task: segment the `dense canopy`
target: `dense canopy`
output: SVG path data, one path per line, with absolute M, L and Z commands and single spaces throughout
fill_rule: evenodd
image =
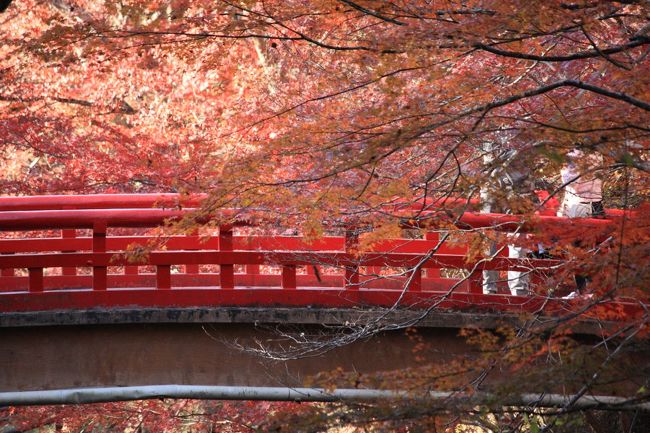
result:
M 478 163 L 486 143 L 519 151 L 530 168 L 552 178 L 565 152 L 577 145 L 605 155 L 604 173 L 628 164 L 647 171 L 643 153 L 647 138 L 648 112 L 647 5 L 643 2 L 361 2 L 330 1 L 260 2 L 24 2 L 15 3 L 3 13 L 2 150 L 22 155 L 3 175 L 4 192 L 31 192 L 166 189 L 201 191 L 243 197 L 246 192 L 292 195 L 301 190 L 316 200 L 326 187 L 338 189 L 347 200 L 362 206 L 383 201 L 398 193 L 415 197 L 433 197 L 451 192 L 468 194 L 483 182 Z
M 582 172 L 604 179 L 605 207 L 631 209 L 646 201 L 650 190 L 650 5 L 647 1 L 491 0 L 313 0 L 197 0 L 135 1 L 16 0 L 0 14 L 0 189 L 3 194 L 176 191 L 184 193 L 208 192 L 207 212 L 230 208 L 248 209 L 300 225 L 307 234 L 322 234 L 325 222 L 358 219 L 386 228 L 382 236 L 390 236 L 405 218 L 403 206 L 398 218 L 386 209 L 393 203 L 414 204 L 406 216 L 415 222 L 444 197 L 472 201 L 487 196 L 499 209 L 532 217 L 541 205 L 535 195 L 503 187 L 503 177 L 510 172 L 525 172 L 536 188 L 561 197 L 564 187 L 559 172 L 569 153 L 579 148 L 586 157 L 578 163 Z M 568 238 L 564 244 L 541 232 L 535 240 L 518 240 L 564 249 L 600 272 L 594 280 L 595 296 L 624 295 L 647 300 L 650 231 L 646 221 L 639 219 L 613 234 L 597 256 Z M 504 363 L 534 363 L 540 356 L 566 350 L 565 329 L 558 323 L 557 334 L 524 335 L 521 345 L 530 344 Z M 475 234 L 478 254 L 493 240 L 491 231 Z M 446 208 L 445 217 L 454 219 L 462 209 Z M 646 400 L 648 390 L 641 384 L 639 396 Z

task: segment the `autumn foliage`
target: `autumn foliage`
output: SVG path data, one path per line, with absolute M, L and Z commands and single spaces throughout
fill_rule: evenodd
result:
M 121 402 L 86 405 L 19 407 L 8 407 L 0 410 L 0 422 L 3 428 L 12 428 L 16 431 L 45 431 L 52 429 L 57 432 L 63 431 L 74 432 L 84 431 L 93 432 L 122 432 L 126 431 L 149 432 L 214 432 L 245 433 L 258 430 L 277 414 L 284 412 L 301 413 L 301 408 L 297 403 L 277 402 L 234 402 L 183 400 L 165 400 L 161 399 L 132 402 Z
M 318 237 L 337 224 L 373 226 L 378 239 L 400 233 L 406 220 L 416 227 L 456 228 L 451 223 L 484 194 L 506 211 L 534 220 L 543 206 L 535 195 L 503 187 L 502 177 L 513 170 L 526 173 L 538 189 L 560 199 L 565 188 L 558 175 L 568 153 L 576 148 L 600 161 L 595 165 L 581 160 L 580 169 L 604 180 L 605 206 L 638 213 L 620 212 L 616 230 L 607 233 L 539 232 L 512 241 L 533 249 L 541 243 L 556 257 L 572 258 L 539 289 L 544 296 L 568 288 L 576 271 L 592 275 L 590 305 L 538 334 L 500 334 L 489 351 L 503 354 L 504 347 L 517 347 L 509 356 L 486 360 L 485 368 L 521 368 L 570 351 L 570 327 L 580 316 L 606 321 L 596 306 L 599 300 L 625 297 L 631 302 L 645 302 L 650 281 L 650 230 L 643 206 L 650 192 L 649 130 L 650 120 L 650 6 L 644 1 L 493 0 L 397 1 L 274 0 L 260 1 L 107 1 L 61 0 L 45 2 L 15 0 L 0 16 L 0 187 L 2 194 L 174 191 L 183 193 L 208 192 L 204 212 L 216 213 L 225 208 L 242 209 L 300 229 L 307 236 Z M 450 235 L 473 244 L 472 254 L 481 255 L 498 236 L 494 230 L 470 231 Z M 608 331 L 606 337 L 645 337 L 645 317 L 634 317 L 630 329 Z M 606 358 L 594 369 L 601 371 L 611 361 Z

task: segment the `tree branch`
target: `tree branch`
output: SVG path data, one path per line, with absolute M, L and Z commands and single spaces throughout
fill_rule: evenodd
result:
M 615 92 L 593 85 L 576 80 L 564 80 L 521 93 L 468 110 L 461 114 L 466 115 L 489 110 L 510 104 L 523 99 L 544 94 L 561 87 L 571 87 L 578 88 L 631 104 L 646 111 L 650 111 L 650 103 L 637 99 L 621 92 Z
M 635 98 L 620 92 L 615 92 L 577 80 L 564 80 L 550 84 L 510 96 L 506 98 L 495 101 L 465 110 L 450 118 L 425 126 L 421 128 L 411 135 L 410 139 L 413 140 L 440 127 L 450 124 L 463 118 L 478 113 L 482 113 L 483 118 L 487 112 L 493 109 L 505 106 L 518 101 L 532 97 L 541 95 L 562 87 L 571 87 L 578 88 L 631 104 L 646 111 L 650 111 L 650 103 Z
M 0 13 L 4 12 L 8 7 L 11 4 L 12 0 L 0 0 Z
M 620 100 L 642 109 L 646 111 L 650 111 L 650 103 L 637 99 L 621 92 L 615 92 L 577 80 L 565 80 L 564 82 L 559 82 L 557 87 L 569 86 L 586 90 L 611 98 Z
M 92 107 L 94 104 L 91 102 L 74 98 L 56 97 L 51 98 L 57 102 L 69 104 L 79 105 L 87 107 Z
M 339 0 L 343 3 L 346 4 L 359 11 L 365 14 L 370 15 L 387 22 L 398 25 L 402 26 L 407 24 L 402 22 L 382 15 L 372 10 L 363 7 L 354 2 L 347 0 Z
M 493 46 L 480 43 L 474 44 L 474 48 L 489 52 L 496 55 L 527 60 L 537 61 L 560 62 L 599 57 L 604 57 L 608 55 L 626 51 L 644 45 L 650 44 L 650 37 L 644 36 L 636 38 L 626 44 L 604 49 L 594 49 L 560 56 L 556 55 L 537 55 L 499 49 Z

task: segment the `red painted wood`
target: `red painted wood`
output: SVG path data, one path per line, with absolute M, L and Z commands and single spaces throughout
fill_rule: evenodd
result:
M 185 268 L 185 273 L 190 274 L 197 274 L 200 272 L 199 265 L 195 264 L 187 264 Z
M 0 253 L 6 253 L 15 252 L 19 253 L 24 252 L 38 252 L 59 251 L 70 250 L 77 251 L 90 250 L 92 246 L 91 238 L 77 238 L 73 239 L 51 238 L 37 238 L 31 239 L 0 239 Z
M 397 290 L 362 290 L 351 292 L 338 289 L 301 289 L 288 291 L 279 289 L 239 289 L 221 292 L 215 297 L 215 291 L 202 289 L 161 290 L 125 289 L 98 292 L 89 290 L 68 292 L 64 291 L 47 291 L 40 293 L 21 293 L 2 296 L 2 311 L 33 311 L 71 309 L 111 308 L 140 306 L 145 307 L 184 307 L 203 306 L 207 307 L 230 306 L 258 306 L 271 305 L 329 307 L 353 307 L 361 305 L 391 306 L 399 299 L 403 307 L 424 308 L 436 304 L 438 308 L 445 309 L 481 311 L 501 311 L 514 313 L 538 311 L 542 307 L 545 314 L 563 314 L 588 301 L 553 299 L 543 296 L 520 297 L 505 295 L 482 295 L 466 293 L 416 293 L 408 292 L 404 294 Z M 604 302 L 598 306 L 598 314 L 612 313 L 612 317 L 625 316 L 631 320 L 642 317 L 645 312 L 643 307 L 633 301 Z
M 0 239 L 0 311 L 34 311 L 38 309 L 89 308 L 131 306 L 288 305 L 354 306 L 360 303 L 383 306 L 392 305 L 403 290 L 407 277 L 376 278 L 362 273 L 379 274 L 415 266 L 437 243 L 437 233 L 428 233 L 424 239 L 390 239 L 375 244 L 370 252 L 358 252 L 359 239 L 353 229 L 347 230 L 345 237 L 326 237 L 311 244 L 296 236 L 233 236 L 232 226 L 224 226 L 219 235 L 204 242 L 194 233 L 190 236 L 171 236 L 164 251 L 153 251 L 141 265 L 156 265 L 156 273 L 137 274 L 138 267 L 127 260 L 123 252 L 131 243 L 146 245 L 152 238 L 148 236 L 106 236 L 108 227 L 155 227 L 167 218 L 179 218 L 185 213 L 177 207 L 178 195 L 149 195 L 46 196 L 38 198 L 0 197 L 0 230 L 63 229 L 61 238 Z M 441 304 L 442 308 L 472 308 L 505 311 L 533 311 L 547 298 L 482 296 L 481 273 L 483 269 L 528 269 L 532 263 L 537 269 L 532 281 L 545 280 L 544 269 L 559 264 L 558 260 L 517 260 L 499 257 L 480 264 L 467 282 L 439 278 L 441 268 L 472 269 L 473 265 L 465 262 L 466 246 L 444 246 L 426 262 L 413 278 L 403 305 L 424 306 L 455 286 L 452 295 Z M 540 228 L 559 235 L 570 226 L 592 234 L 597 231 L 605 232 L 615 227 L 617 221 L 584 219 L 578 220 L 545 216 L 525 223 L 525 229 Z M 517 225 L 520 217 L 507 215 L 465 213 L 460 222 L 472 227 L 484 227 L 497 222 L 507 231 Z M 313 272 L 313 264 L 344 270 L 343 276 Z M 282 266 L 282 275 L 260 274 L 263 265 Z M 200 264 L 220 266 L 220 274 L 197 273 Z M 45 267 L 61 267 L 64 275 L 42 276 Z M 124 267 L 124 275 L 107 275 L 108 265 Z M 94 228 L 92 237 L 76 237 L 75 229 Z M 424 212 L 434 217 L 437 213 L 434 202 L 425 204 Z M 185 265 L 186 274 L 171 274 L 172 265 Z M 28 277 L 14 276 L 14 268 L 29 268 Z M 93 275 L 74 275 L 83 267 L 92 267 Z M 393 206 L 396 214 L 408 211 L 410 204 Z M 200 200 L 192 198 L 182 202 L 180 206 L 196 206 Z M 154 205 L 156 200 L 174 208 L 146 209 Z M 246 274 L 234 274 L 235 265 L 245 265 Z M 307 266 L 307 275 L 296 275 L 297 266 Z M 174 290 L 137 290 L 132 287 L 143 287 Z M 566 306 L 551 299 L 551 308 Z M 277 289 L 252 289 L 251 286 L 273 287 Z M 219 285 L 224 291 L 214 295 Z M 187 287 L 202 287 L 198 291 Z
M 97 253 L 104 253 L 106 250 L 106 235 L 107 225 L 104 220 L 94 221 L 93 228 L 93 258 L 91 261 L 93 264 L 93 290 L 102 291 L 107 289 L 107 262 L 102 266 L 94 260 Z
M 483 294 L 483 279 L 482 270 L 478 269 L 473 271 L 468 278 L 469 285 L 469 289 L 470 293 L 480 295 L 478 294 Z
M 235 287 L 234 268 L 234 263 L 242 264 L 236 260 L 231 252 L 233 249 L 233 232 L 231 226 L 221 226 L 219 229 L 219 248 L 221 255 L 223 253 L 226 263 L 220 263 L 220 285 L 222 289 L 232 289 Z
M 425 240 L 430 242 L 434 244 L 431 248 L 435 248 L 439 241 L 439 233 L 435 232 L 427 231 L 425 235 Z M 440 269 L 428 269 L 424 271 L 426 278 L 440 278 Z M 444 254 L 447 251 L 442 251 L 443 249 L 442 247 L 437 251 Z M 446 242 L 443 247 L 447 247 Z M 466 246 L 465 249 L 466 251 Z
M 136 275 L 107 275 L 108 288 L 148 287 L 153 289 L 156 284 L 156 274 L 149 273 Z M 92 275 L 80 275 L 73 277 L 55 275 L 46 277 L 44 285 L 46 290 L 71 289 L 87 288 L 92 287 Z M 211 274 L 207 273 L 198 275 L 172 274 L 172 287 L 178 288 L 191 287 L 207 287 L 218 288 L 218 274 Z M 320 281 L 313 276 L 303 275 L 296 275 L 297 287 L 307 289 L 318 287 L 340 289 L 342 285 L 342 275 L 321 275 Z M 239 274 L 238 279 L 238 287 L 281 287 L 281 275 L 270 275 L 266 274 L 254 275 Z M 360 276 L 361 287 L 365 289 L 398 290 L 398 292 L 404 289 L 405 278 L 385 278 L 379 279 Z M 28 286 L 28 277 L 3 278 L 0 291 L 26 291 Z M 451 279 L 431 279 L 423 281 L 423 291 L 447 291 L 458 281 Z M 467 292 L 467 282 L 463 282 L 454 290 L 460 292 Z
M 44 285 L 43 284 L 43 268 L 28 268 L 29 280 L 29 293 L 36 293 L 43 292 Z
M 152 194 L 100 194 L 78 195 L 44 195 L 40 196 L 0 197 L 0 211 L 51 210 L 76 209 L 103 209 L 126 208 L 169 208 L 173 209 L 189 207 L 193 208 L 198 207 L 207 196 L 206 194 L 195 194 L 188 196 L 170 193 L 154 193 Z M 385 207 L 385 210 L 394 212 L 408 210 L 415 211 L 419 214 L 434 211 L 441 208 L 450 209 L 458 209 L 479 210 L 480 202 L 476 199 L 471 199 L 447 197 L 442 199 L 430 199 L 404 202 Z M 606 209 L 606 216 L 619 217 L 626 213 L 630 216 L 637 216 L 637 211 L 624 211 L 617 209 Z
M 127 275 L 136 275 L 139 273 L 139 269 L 138 266 L 130 266 L 126 265 L 128 266 L 124 266 L 124 274 Z
M 107 227 L 106 222 L 102 221 L 94 222 L 93 231 L 93 252 L 106 252 L 106 233 Z
M 246 265 L 245 268 L 246 272 L 244 273 L 252 275 L 256 275 L 260 274 L 260 266 L 258 265 Z
M 144 208 L 165 207 L 174 209 L 179 206 L 186 207 L 198 207 L 205 197 L 205 193 L 189 196 L 182 196 L 178 194 L 166 194 L 106 194 L 74 195 L 55 195 L 8 197 L 0 197 L 0 211 L 50 210 L 77 209 L 103 209 L 126 208 Z
M 282 274 L 281 287 L 284 289 L 296 289 L 296 265 L 286 265 L 282 267 Z
M 388 253 L 369 253 L 353 255 L 342 252 L 274 252 L 252 251 L 153 251 L 148 256 L 148 261 L 140 264 L 161 265 L 172 265 L 188 263 L 230 265 L 234 264 L 253 265 L 310 265 L 317 262 L 320 266 L 354 267 L 360 264 L 364 266 L 413 267 L 423 259 L 421 254 Z M 122 266 L 132 264 L 126 256 L 111 252 L 104 253 L 84 252 L 61 254 L 56 253 L 0 255 L 0 268 L 28 268 L 36 261 L 43 267 L 73 266 L 77 267 L 92 266 Z M 541 271 L 545 268 L 550 268 L 559 264 L 560 260 L 524 259 L 509 259 L 502 256 L 479 264 L 478 270 L 495 269 L 529 270 L 533 262 Z M 472 264 L 466 263 L 463 255 L 443 255 L 434 256 L 422 264 L 422 268 L 444 268 L 471 269 Z
M 66 239 L 71 239 L 76 238 L 76 230 L 74 229 L 65 229 L 61 230 L 61 238 Z
M 221 226 L 219 232 L 219 251 L 233 251 L 233 230 L 231 226 Z
M 81 237 L 72 239 L 50 238 L 18 239 L 0 239 L 0 253 L 9 252 L 37 252 L 71 250 L 76 251 L 87 251 L 92 249 L 92 238 L 88 237 Z M 170 250 L 214 250 L 218 249 L 218 238 L 210 239 L 206 242 L 200 242 L 196 240 L 178 236 L 171 236 L 165 246 Z M 107 250 L 114 251 L 122 251 L 132 244 L 145 246 L 151 241 L 156 239 L 152 236 L 113 236 L 107 238 L 106 245 Z M 236 248 L 239 249 L 251 249 L 249 248 Z
M 408 286 L 408 290 L 415 292 L 422 292 L 422 270 L 419 268 L 415 270 L 408 273 L 407 280 L 408 282 L 408 278 L 411 278 L 410 283 Z
M 156 274 L 152 273 L 134 275 L 112 274 L 107 275 L 107 287 L 112 288 L 154 288 L 156 284 Z M 197 275 L 177 274 L 171 274 L 171 286 L 178 289 L 184 288 L 202 287 L 219 289 L 218 274 L 205 273 Z M 92 287 L 92 275 L 86 275 L 68 276 L 55 275 L 44 278 L 44 290 L 77 289 L 87 289 Z M 321 275 L 320 281 L 312 275 L 296 275 L 296 286 L 303 290 L 321 288 L 342 289 L 342 275 Z M 238 289 L 256 287 L 281 288 L 281 275 L 261 274 L 257 275 L 237 274 Z M 361 275 L 360 280 L 363 289 L 401 291 L 404 287 L 405 278 L 383 278 L 379 279 Z M 423 291 L 436 292 L 447 291 L 459 281 L 452 279 L 430 279 L 422 281 Z M 0 287 L 0 291 L 28 291 L 28 277 L 19 277 L 3 278 Z M 467 292 L 467 283 L 463 282 L 453 290 L 457 292 Z
M 160 265 L 156 266 L 157 271 L 156 274 L 156 289 L 171 289 L 171 267 L 168 265 Z
M 182 249 L 195 250 L 204 249 L 205 247 L 201 244 L 198 230 L 194 230 L 190 235 L 180 238 L 186 240 L 190 244 L 186 248 L 182 248 L 174 247 L 176 249 Z M 185 264 L 185 273 L 190 274 L 198 274 L 200 271 L 199 265 L 195 264 Z M 169 244 L 165 245 L 170 248 Z
M 257 251 L 255 250 L 276 251 L 340 251 L 344 249 L 344 237 L 326 237 L 320 242 L 308 243 L 297 237 L 269 236 L 233 236 L 233 250 Z M 87 237 L 74 238 L 0 239 L 0 253 L 9 252 L 79 251 L 92 249 L 91 238 Z M 435 242 L 409 239 L 396 239 L 377 243 L 373 245 L 372 251 L 385 251 L 407 253 L 425 253 L 435 246 Z M 195 237 L 172 236 L 166 240 L 165 247 L 169 250 L 209 250 L 218 249 L 218 238 L 211 238 L 205 241 Z M 145 246 L 156 238 L 152 236 L 111 236 L 106 239 L 106 249 L 112 251 L 121 251 L 134 244 Z M 438 253 L 447 254 L 462 254 L 466 253 L 466 247 L 455 245 L 442 247 Z
M 0 277 L 11 277 L 15 275 L 15 269 L 13 268 L 1 268 L 0 266 Z M 2 252 L 1 254 L 7 255 L 10 254 L 15 254 L 12 252 Z
M 178 220 L 193 209 L 176 210 L 158 209 L 89 209 L 83 210 L 21 211 L 12 211 L 0 212 L 0 230 L 29 230 L 75 228 L 91 228 L 98 219 L 104 220 L 111 227 L 153 227 L 161 224 L 166 220 Z M 587 233 L 595 230 L 605 234 L 617 227 L 618 221 L 610 219 L 593 219 L 585 218 L 577 219 L 549 216 L 539 216 L 534 220 L 523 221 L 522 217 L 513 215 L 473 213 L 466 212 L 459 220 L 458 225 L 462 228 L 494 228 L 495 230 L 507 232 L 517 230 L 521 232 L 529 232 L 536 229 L 545 232 L 549 230 L 562 233 L 568 230 L 583 230 Z M 430 224 L 436 224 L 437 218 L 430 218 Z M 237 224 L 245 225 L 246 221 L 242 221 Z
M 61 251 L 64 253 L 75 252 L 75 249 L 70 249 L 68 241 L 72 239 L 76 238 L 76 229 L 62 229 L 61 232 L 61 239 L 65 242 L 66 248 Z M 72 267 L 62 267 L 62 275 L 76 275 L 76 268 Z
M 93 290 L 100 291 L 107 289 L 107 268 L 104 266 L 93 266 Z
M 37 230 L 71 228 L 91 228 L 99 220 L 103 220 L 111 227 L 152 227 L 160 225 L 166 220 L 176 220 L 192 210 L 138 209 L 90 209 L 88 210 L 14 211 L 0 212 L 0 230 Z

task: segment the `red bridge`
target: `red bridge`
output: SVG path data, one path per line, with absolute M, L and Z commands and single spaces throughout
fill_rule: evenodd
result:
M 369 322 L 385 331 L 413 324 L 426 328 L 422 334 L 445 349 L 434 362 L 470 351 L 455 329 L 467 326 L 495 327 L 504 321 L 517 324 L 521 312 L 529 312 L 548 317 L 572 312 L 579 301 L 562 299 L 549 293 L 544 283 L 563 266 L 562 260 L 510 259 L 502 254 L 489 260 L 469 257 L 467 244 L 439 242 L 443 232 L 428 224 L 443 212 L 428 210 L 425 218 L 413 219 L 414 209 L 396 208 L 391 211 L 404 214 L 404 227 L 430 227 L 423 238 L 387 239 L 360 249 L 358 231 L 349 226 L 333 227 L 333 234 L 311 242 L 284 228 L 261 227 L 230 215 L 229 224 L 188 235 L 159 235 L 151 230 L 192 213 L 203 197 L 181 198 L 174 194 L 120 195 L 0 197 L 0 295 L 0 336 L 5 352 L 0 363 L 0 389 L 0 402 L 4 391 L 161 384 L 209 384 L 248 386 L 300 386 L 303 375 L 342 366 L 362 372 L 408 367 L 411 343 L 395 330 L 335 350 L 332 356 L 303 359 L 272 366 L 261 366 L 258 358 L 237 352 L 221 341 L 259 341 L 261 324 L 272 327 L 290 324 L 339 326 Z M 591 233 L 613 231 L 620 223 L 622 212 L 610 211 L 608 220 L 572 220 L 542 215 L 523 223 L 518 216 L 466 212 L 451 222 L 462 229 L 489 227 L 504 231 L 541 229 L 561 234 L 569 227 Z M 483 269 L 529 271 L 535 292 L 531 296 L 483 295 L 481 284 Z M 647 305 L 618 299 L 597 302 L 601 315 L 605 309 L 629 319 L 643 315 Z M 588 313 L 575 332 L 597 333 L 606 323 L 589 323 Z M 150 246 L 146 254 L 126 254 L 136 246 Z
M 559 260 L 495 258 L 487 261 L 478 258 L 468 261 L 466 245 L 444 243 L 438 247 L 438 231 L 429 231 L 423 239 L 394 239 L 377 242 L 368 252 L 356 253 L 358 237 L 353 230 L 339 230 L 342 236 L 327 236 L 310 243 L 298 236 L 260 234 L 247 223 L 219 227 L 214 236 L 185 235 L 165 237 L 164 246 L 137 258 L 124 252 L 130 247 L 151 245 L 161 238 L 142 229 L 160 227 L 165 221 L 179 219 L 199 205 L 201 197 L 181 200 L 174 194 L 152 195 L 115 195 L 8 197 L 0 198 L 0 230 L 11 233 L 0 240 L 0 311 L 6 312 L 125 307 L 260 306 L 312 306 L 331 307 L 416 305 L 420 308 L 436 304 L 441 308 L 535 311 L 544 303 L 547 313 L 555 302 L 542 290 L 532 297 L 482 295 L 481 278 L 483 270 L 519 270 L 532 273 L 533 283 L 544 289 L 543 281 L 562 264 Z M 495 227 L 507 231 L 521 228 L 517 216 L 467 213 L 458 220 L 458 226 Z M 577 222 L 552 216 L 540 216 L 534 224 L 550 230 L 561 230 Z M 615 220 L 580 220 L 583 230 L 602 229 L 615 224 Z M 609 216 L 618 217 L 615 210 Z

